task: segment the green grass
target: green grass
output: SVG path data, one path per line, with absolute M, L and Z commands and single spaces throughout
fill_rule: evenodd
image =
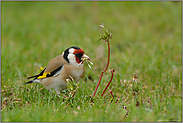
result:
M 123 121 L 177 121 L 182 122 L 182 73 L 181 68 L 182 54 L 181 50 L 182 42 L 182 24 L 181 17 L 182 2 L 87 2 L 60 2 L 1 2 L 1 84 L 1 122 L 38 121 L 43 122 L 54 121 L 60 122 L 69 121 L 103 121 L 107 122 L 116 121 L 116 122 Z M 73 99 L 64 99 L 64 93 L 59 97 L 54 93 L 49 93 L 46 88 L 39 84 L 21 85 L 26 81 L 26 77 L 36 74 L 40 71 L 40 66 L 45 67 L 51 59 L 60 54 L 67 48 L 74 45 L 81 47 L 89 57 L 91 57 L 94 64 L 91 69 L 85 64 L 85 74 L 78 84 L 79 87 Z M 116 70 L 111 85 L 107 91 L 112 90 L 115 97 L 112 103 L 110 103 L 111 97 L 109 94 L 106 98 L 101 98 L 101 94 L 108 82 L 111 76 L 110 72 L 105 73 L 95 98 L 92 104 L 90 97 L 93 93 L 98 81 L 101 71 L 105 68 L 107 57 L 107 45 L 104 43 L 98 43 L 99 35 L 99 24 L 104 23 L 113 35 L 113 39 L 110 40 L 111 50 L 111 56 L 109 68 L 115 68 Z M 132 79 L 135 72 L 138 76 L 138 83 L 139 93 L 134 93 L 133 88 Z M 128 116 L 124 117 L 128 109 Z M 127 110 L 122 107 L 127 106 Z M 118 103 L 114 103 L 118 99 Z

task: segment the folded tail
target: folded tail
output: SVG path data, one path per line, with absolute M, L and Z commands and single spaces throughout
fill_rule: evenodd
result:
M 28 79 L 36 77 L 36 78 L 40 76 L 40 74 L 32 76 L 31 76 L 26 79 Z
M 42 71 L 40 72 L 42 73 L 32 76 L 31 76 L 26 79 L 35 78 L 36 79 L 40 76 L 42 76 L 46 68 Z
M 24 83 L 24 84 L 28 84 L 33 83 L 33 80 L 29 81 Z

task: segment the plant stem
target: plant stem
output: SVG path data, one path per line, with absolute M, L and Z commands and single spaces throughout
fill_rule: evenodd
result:
M 110 48 L 109 39 L 107 39 L 108 47 L 108 59 L 106 67 L 102 72 L 99 79 L 98 83 L 93 94 L 93 99 L 95 96 L 95 95 L 100 83 L 104 72 L 106 72 L 107 68 L 108 69 L 110 58 Z
M 110 93 L 113 98 L 114 98 L 114 94 L 113 96 L 112 91 L 111 89 L 109 92 L 105 94 L 103 98 L 105 98 L 106 95 Z
M 110 84 L 113 78 L 113 74 L 114 70 L 111 70 L 112 75 L 110 81 L 109 82 L 105 88 L 102 95 L 101 95 L 102 97 Z

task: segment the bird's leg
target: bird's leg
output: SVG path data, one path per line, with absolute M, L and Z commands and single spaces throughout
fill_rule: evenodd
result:
M 60 90 L 59 92 L 56 88 L 55 90 L 56 92 L 58 97 L 61 97 L 59 96 L 60 92 Z M 53 90 L 52 89 L 48 89 L 48 90 L 50 94 L 50 96 L 53 92 Z
M 49 91 L 51 95 L 53 91 L 50 89 L 49 90 Z
M 59 98 L 60 98 L 60 89 L 59 88 L 55 88 L 56 93 Z
M 49 88 L 47 88 L 50 94 L 50 96 L 53 92 L 53 90 Z

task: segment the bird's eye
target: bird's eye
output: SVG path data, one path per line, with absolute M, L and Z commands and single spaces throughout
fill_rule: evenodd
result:
M 83 54 L 79 53 L 75 53 L 75 56 L 81 58 Z

